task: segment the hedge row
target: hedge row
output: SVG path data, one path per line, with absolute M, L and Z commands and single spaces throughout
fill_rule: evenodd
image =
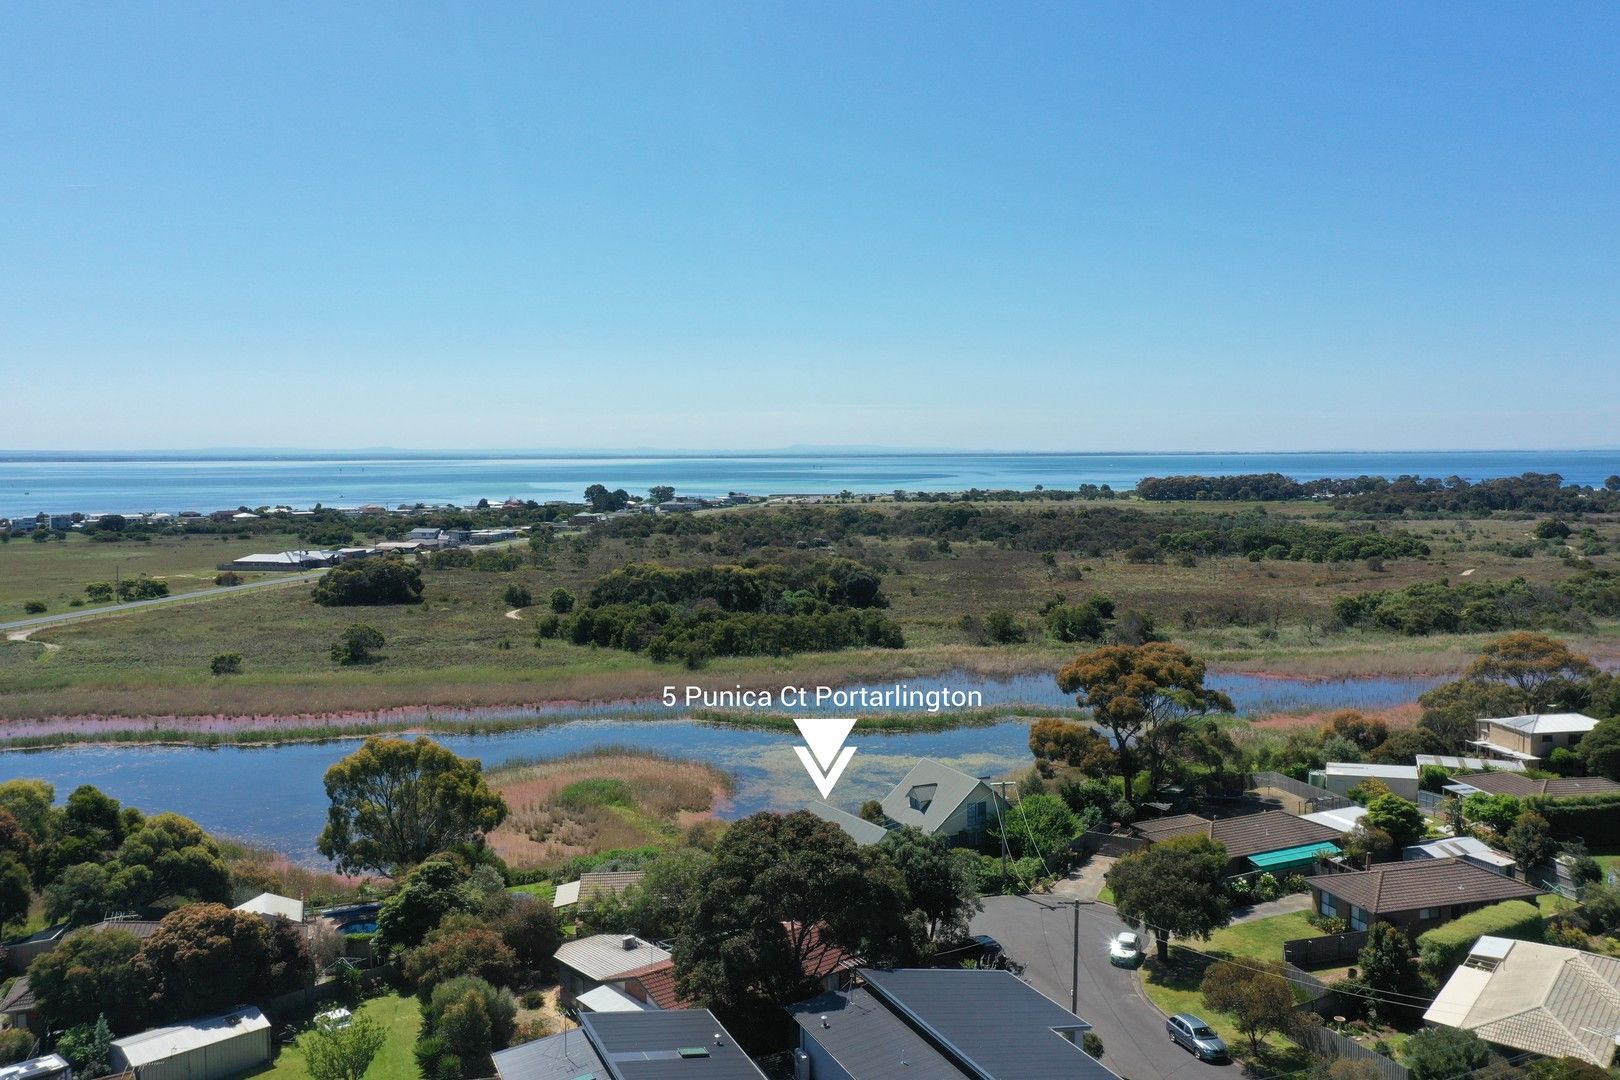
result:
M 1591 847 L 1602 847 L 1620 844 L 1620 792 L 1554 799 L 1537 796 L 1524 799 L 1526 808 L 1535 810 L 1547 819 L 1555 835 L 1562 839 L 1581 838 Z
M 1419 935 L 1417 941 L 1421 963 L 1425 970 L 1442 983 L 1466 957 L 1478 939 L 1486 935 L 1533 941 L 1542 940 L 1542 918 L 1538 906 L 1523 900 L 1508 900 L 1479 909 Z

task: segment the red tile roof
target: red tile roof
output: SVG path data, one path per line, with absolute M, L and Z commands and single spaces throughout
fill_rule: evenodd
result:
M 694 1004 L 680 997 L 676 990 L 672 960 L 666 960 L 629 971 L 615 977 L 614 982 L 638 982 L 649 999 L 663 1009 L 681 1009 L 694 1007 Z

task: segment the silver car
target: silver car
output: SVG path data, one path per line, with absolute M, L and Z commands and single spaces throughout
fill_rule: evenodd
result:
M 1168 1017 L 1166 1024 L 1170 1039 L 1205 1061 L 1219 1061 L 1228 1058 L 1228 1047 L 1205 1021 L 1191 1014 L 1179 1013 Z

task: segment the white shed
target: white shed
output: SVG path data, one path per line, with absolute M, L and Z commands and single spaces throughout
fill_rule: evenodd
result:
M 1419 778 L 1417 766 L 1368 763 L 1328 762 L 1323 770 L 1311 770 L 1308 783 L 1347 797 L 1350 790 L 1370 779 L 1376 779 L 1384 783 L 1395 794 L 1414 802 L 1418 800 Z
M 290 898 L 269 892 L 264 892 L 236 906 L 236 910 L 257 914 L 268 919 L 280 918 L 297 923 L 303 923 L 305 914 L 305 906 L 302 900 Z
M 198 1019 L 167 1027 L 157 1028 L 111 1042 L 111 1065 L 115 1071 L 133 1071 L 137 1080 L 215 1080 L 253 1069 L 272 1060 L 272 1035 L 270 1022 L 258 1008 L 246 1007 L 223 1015 Z

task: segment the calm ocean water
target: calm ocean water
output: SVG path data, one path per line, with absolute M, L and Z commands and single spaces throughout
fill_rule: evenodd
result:
M 1143 476 L 1279 472 L 1298 479 L 1374 475 L 1460 476 L 1477 480 L 1532 471 L 1558 473 L 1568 482 L 1595 484 L 1620 471 L 1620 450 L 1580 452 L 1456 452 L 1245 454 L 1033 454 L 836 452 L 614 456 L 599 454 L 501 455 L 378 452 L 241 455 L 155 455 L 0 453 L 0 516 L 53 512 L 205 511 L 236 506 L 435 502 L 474 503 L 480 498 L 578 499 L 585 486 L 599 482 L 638 493 L 665 483 L 688 495 L 714 495 L 737 489 L 752 494 L 963 490 L 969 488 L 1072 488 L 1086 482 L 1128 488 Z

